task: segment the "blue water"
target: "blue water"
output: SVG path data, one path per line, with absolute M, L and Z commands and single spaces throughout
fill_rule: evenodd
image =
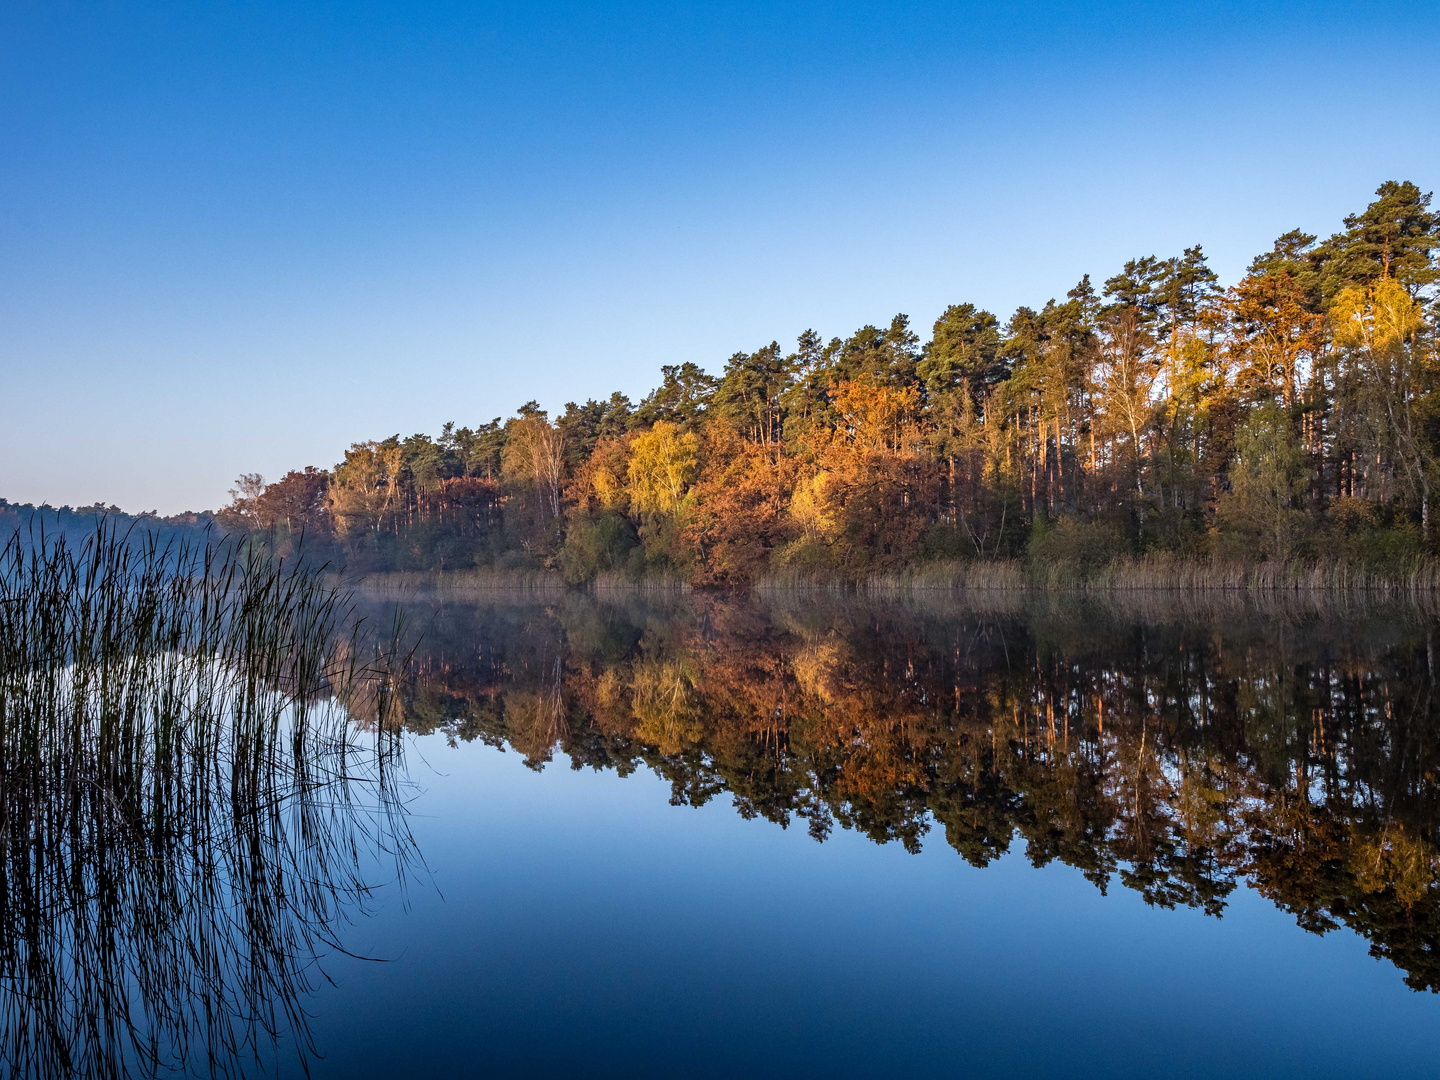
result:
M 669 785 L 643 768 L 630 776 L 569 769 L 563 755 L 537 773 L 512 752 L 430 736 L 413 741 L 409 761 L 417 790 L 410 821 L 427 868 L 401 892 L 393 887 L 344 937 L 352 950 L 384 962 L 328 957 L 323 966 L 336 983 L 311 1001 L 320 1077 L 474 1076 L 755 1077 L 997 1076 L 1020 1077 L 1414 1077 L 1439 1075 L 1440 996 L 1409 990 L 1392 963 L 1369 957 L 1365 941 L 1346 928 L 1318 937 L 1242 884 L 1222 917 L 1148 907 L 1137 893 L 1113 883 L 1106 896 L 1064 864 L 1033 869 L 1019 850 L 982 869 L 970 867 L 933 831 L 918 855 L 837 828 L 822 845 L 798 828 L 742 819 L 724 794 L 701 808 L 671 806 Z

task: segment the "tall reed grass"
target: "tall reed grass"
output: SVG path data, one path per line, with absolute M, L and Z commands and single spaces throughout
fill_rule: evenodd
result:
M 362 576 L 351 583 L 355 591 L 372 598 L 401 599 L 427 594 L 505 593 L 542 596 L 565 594 L 570 589 L 558 572 L 542 570 L 499 570 L 488 568 L 475 568 L 461 571 L 427 572 L 395 571 Z
M 415 856 L 404 822 L 397 739 L 386 731 L 396 673 L 383 644 L 357 630 L 347 599 L 311 571 L 286 565 L 251 547 L 120 534 L 104 522 L 82 544 L 15 533 L 0 551 L 0 1064 L 9 1076 L 117 1078 L 179 1069 L 240 1076 L 289 1045 L 303 1064 L 312 1050 L 302 1000 L 317 981 L 316 956 L 342 947 L 338 931 L 368 901 L 377 882 L 403 875 Z

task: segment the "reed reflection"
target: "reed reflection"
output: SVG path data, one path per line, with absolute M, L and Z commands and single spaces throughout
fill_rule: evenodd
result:
M 933 828 L 968 862 L 982 867 L 1019 845 L 1037 867 L 1055 861 L 1076 867 L 1103 892 L 1117 883 L 1161 907 L 1191 906 L 1220 917 L 1238 883 L 1247 882 L 1315 933 L 1352 927 L 1417 990 L 1440 990 L 1440 849 L 1437 844 L 1440 736 L 1435 717 L 1435 651 L 1430 619 L 1412 609 L 1344 613 L 1237 606 L 1181 611 L 1004 601 L 993 611 L 959 610 L 949 598 L 924 605 L 801 598 L 743 601 L 699 594 L 663 602 L 568 596 L 549 604 L 444 605 L 434 609 L 403 707 L 410 728 L 512 747 L 539 769 L 561 750 L 574 766 L 630 771 L 644 764 L 670 780 L 674 804 L 698 805 L 728 792 L 741 815 L 803 825 L 820 841 L 837 825 L 915 850 Z
M 389 706 L 387 672 L 368 658 L 341 599 L 314 576 L 232 547 L 148 547 L 102 530 L 81 550 L 17 535 L 0 554 L 0 1070 L 11 1076 L 112 1078 L 175 1072 L 229 1076 L 269 1070 L 286 1058 L 305 1067 L 312 1052 L 303 1000 L 323 977 L 318 959 L 343 947 L 343 926 L 368 904 L 377 885 L 403 877 L 414 856 L 404 817 L 396 742 L 375 723 L 358 732 L 356 715 L 379 719 Z

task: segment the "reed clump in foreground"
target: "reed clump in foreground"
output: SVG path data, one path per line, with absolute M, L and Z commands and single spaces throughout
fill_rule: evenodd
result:
M 336 933 L 383 877 L 405 869 L 413 855 L 395 783 L 398 747 L 384 724 L 394 686 L 382 654 L 360 634 L 346 599 L 310 570 L 280 562 L 251 547 L 212 542 L 160 544 L 153 536 L 124 536 L 103 523 L 82 544 L 15 533 L 0 552 L 0 1061 L 8 1075 L 114 1077 L 198 1068 L 226 1076 L 249 1071 L 289 1039 L 303 1062 L 311 1051 L 301 1000 L 317 980 L 316 957 L 341 947 Z

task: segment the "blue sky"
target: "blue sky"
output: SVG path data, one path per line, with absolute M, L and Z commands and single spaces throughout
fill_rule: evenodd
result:
M 1421 3 L 606 5 L 391 3 L 75 4 L 16 0 L 0 9 L 0 495 L 15 501 L 104 502 L 164 512 L 222 505 L 237 473 L 334 464 L 351 441 L 486 421 L 533 397 L 549 408 L 620 389 L 639 399 L 664 364 L 690 360 L 717 372 L 728 355 L 813 328 L 828 338 L 905 311 L 923 334 L 946 304 L 968 299 L 1000 313 L 1065 292 L 1085 271 L 1103 279 L 1129 257 L 1203 244 L 1225 281 L 1290 227 L 1328 234 L 1385 179 L 1410 179 L 1430 191 L 1440 174 L 1440 5 Z

